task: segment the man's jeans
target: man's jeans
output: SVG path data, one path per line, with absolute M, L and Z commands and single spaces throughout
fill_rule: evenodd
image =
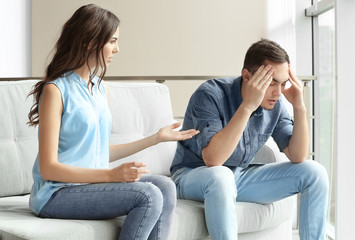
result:
M 148 175 L 141 178 L 140 182 L 128 183 L 111 183 L 89 184 L 63 188 L 54 193 L 50 199 L 42 209 L 39 216 L 45 218 L 84 219 L 107 219 L 114 218 L 118 216 L 127 215 L 122 228 L 120 232 L 119 239 L 125 240 L 130 239 L 160 239 L 164 240 L 168 239 L 169 232 L 176 203 L 176 195 L 175 186 L 169 177 Z
M 250 202 L 265 204 L 280 200 L 301 192 L 299 215 L 300 238 L 303 240 L 325 240 L 326 215 L 329 183 L 325 168 L 318 163 L 312 160 L 308 160 L 302 163 L 294 164 L 289 162 L 275 163 L 258 166 L 252 166 L 242 170 L 238 169 L 234 172 L 227 167 L 221 166 L 212 167 L 184 168 L 180 169 L 173 174 L 173 179 L 177 187 L 178 198 L 195 200 L 205 203 L 205 216 L 208 230 L 212 239 L 234 240 L 238 239 L 237 234 L 237 224 L 235 210 L 235 201 Z

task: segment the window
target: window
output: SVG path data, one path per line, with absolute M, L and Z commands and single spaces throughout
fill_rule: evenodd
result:
M 328 173 L 330 185 L 329 207 L 328 212 L 328 221 L 331 226 L 335 226 L 335 199 L 334 182 L 335 178 L 334 174 L 335 140 L 335 133 L 336 97 L 335 92 L 336 88 L 335 53 L 335 27 L 334 8 L 324 13 L 318 17 L 318 30 L 319 35 L 318 42 L 319 46 L 318 69 L 318 80 L 317 82 L 319 94 L 319 118 L 318 122 L 319 134 L 319 142 L 315 144 L 319 149 L 319 156 L 318 160 L 322 165 L 326 167 Z
M 325 0 L 318 2 L 314 5 L 306 10 L 306 15 L 313 17 L 313 71 L 317 78 L 314 83 L 314 112 L 315 114 L 313 143 L 315 152 L 314 159 L 323 165 L 327 169 L 330 186 L 329 203 L 327 221 L 328 222 L 327 231 L 328 239 L 335 239 L 335 181 L 335 156 L 336 146 L 335 139 L 336 107 L 336 65 L 335 61 L 336 57 L 335 46 L 335 26 L 334 5 L 333 1 Z

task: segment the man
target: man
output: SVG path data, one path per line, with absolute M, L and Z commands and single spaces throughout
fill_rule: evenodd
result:
M 205 206 L 205 216 L 208 229 L 213 240 L 222 239 L 237 239 L 237 224 L 235 212 L 235 202 L 240 201 L 260 203 L 270 203 L 301 192 L 300 203 L 300 238 L 304 240 L 316 240 L 325 239 L 325 221 L 327 205 L 328 187 L 328 180 L 326 171 L 320 164 L 311 160 L 306 161 L 309 144 L 309 134 L 302 85 L 290 68 L 289 54 L 276 43 L 265 38 L 251 45 L 247 51 L 241 76 L 236 78 L 212 79 L 202 84 L 191 97 L 184 119 L 183 129 L 195 129 L 200 130 L 200 134 L 191 139 L 184 142 L 179 142 L 176 154 L 171 169 L 179 197 L 204 202 Z M 285 153 L 291 162 L 275 163 L 257 166 L 249 165 L 257 152 L 265 143 L 271 135 L 281 151 Z M 295 119 L 292 121 L 283 104 L 279 99 L 282 93 L 292 105 Z M 287 81 L 291 84 L 290 88 L 285 88 Z

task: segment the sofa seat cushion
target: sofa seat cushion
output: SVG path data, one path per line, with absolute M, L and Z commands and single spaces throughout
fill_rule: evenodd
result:
M 0 198 L 0 239 L 4 240 L 31 239 L 41 240 L 68 239 L 78 240 L 83 239 L 87 240 L 102 239 L 117 239 L 119 234 L 118 219 L 104 220 L 72 220 L 50 219 L 42 219 L 32 214 L 28 207 L 29 195 L 19 196 Z
M 19 196 L 0 198 L 0 239 L 6 240 L 21 239 L 117 239 L 119 232 L 119 226 L 123 224 L 124 217 L 108 220 L 74 220 L 46 219 L 38 218 L 31 213 L 28 207 L 29 194 L 24 196 Z M 294 198 L 289 198 L 270 204 L 265 205 L 250 203 L 236 203 L 237 218 L 239 223 L 238 229 L 239 233 L 253 232 L 271 228 L 289 220 L 292 216 Z M 202 239 L 208 237 L 208 232 L 205 224 L 203 204 L 195 201 L 185 200 L 179 199 L 177 205 L 172 232 L 172 239 Z
M 291 197 L 269 204 L 259 204 L 244 202 L 237 202 L 235 210 L 236 210 L 238 225 L 238 230 L 239 234 L 260 231 L 274 227 L 286 221 L 291 220 L 293 212 L 295 197 Z M 204 207 L 203 203 L 189 200 L 183 200 L 179 199 L 177 204 L 176 215 L 174 221 L 173 236 L 180 236 L 172 239 L 202 239 L 208 237 L 208 233 L 205 222 L 204 213 Z

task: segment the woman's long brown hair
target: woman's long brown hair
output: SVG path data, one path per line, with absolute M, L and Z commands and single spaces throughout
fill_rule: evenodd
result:
M 95 56 L 97 65 L 95 67 L 90 78 L 93 78 L 100 70 L 100 79 L 103 79 L 106 72 L 106 66 L 102 50 L 104 46 L 112 37 L 119 25 L 119 19 L 112 13 L 93 4 L 89 4 L 79 8 L 73 15 L 64 25 L 59 39 L 54 48 L 54 55 L 51 61 L 47 67 L 44 79 L 36 84 L 33 89 L 29 94 L 34 96 L 34 103 L 28 115 L 29 120 L 28 124 L 31 126 L 35 126 L 39 124 L 39 102 L 42 91 L 45 84 L 54 80 L 62 76 L 66 73 L 73 71 L 85 65 L 88 65 L 89 56 Z

